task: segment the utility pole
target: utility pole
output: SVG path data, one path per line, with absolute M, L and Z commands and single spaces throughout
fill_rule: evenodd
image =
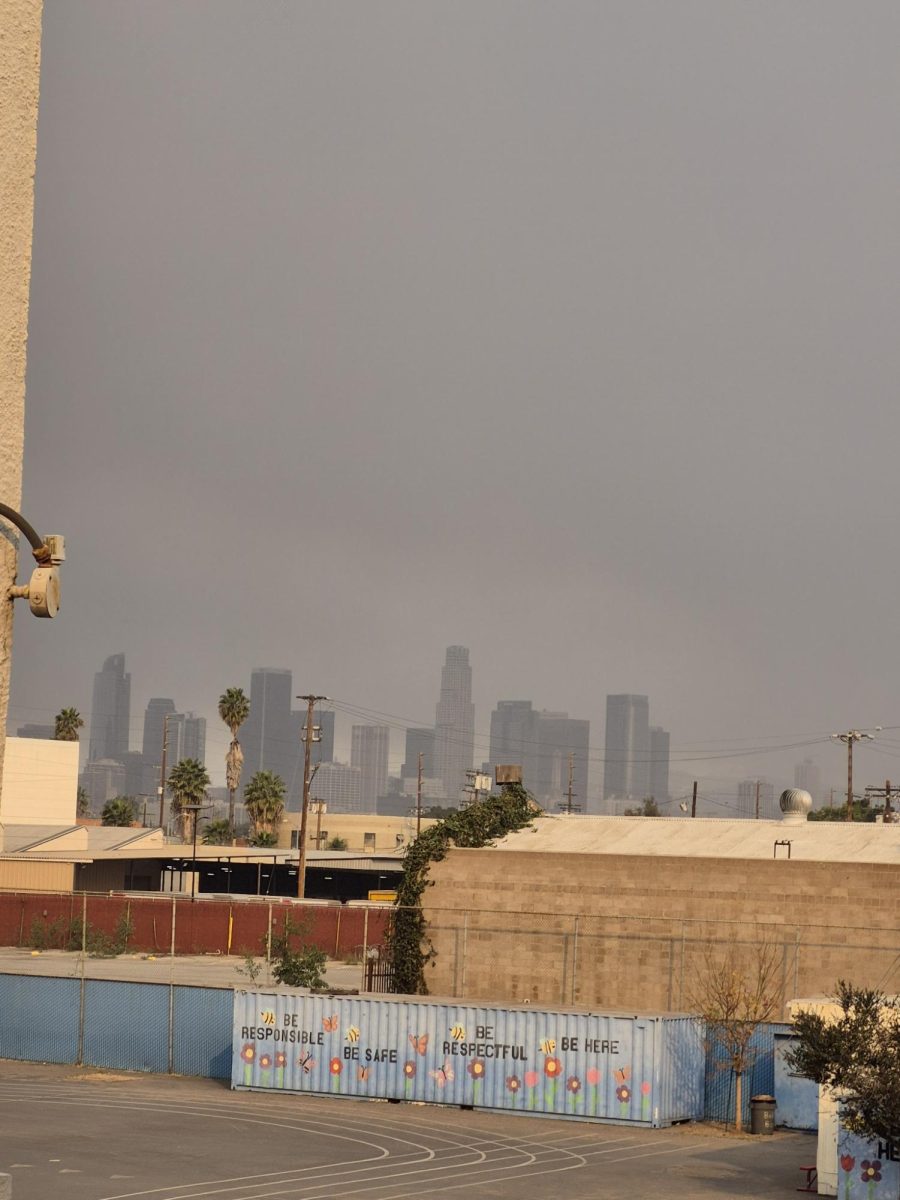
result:
M 164 804 L 165 798 L 166 776 L 168 741 L 168 722 L 170 714 L 165 714 L 164 719 L 163 740 L 162 745 L 161 768 L 159 791 L 159 819 L 158 824 L 161 829 L 164 824 Z
M 866 798 L 868 802 L 875 797 L 884 797 L 884 807 L 882 817 L 883 823 L 892 823 L 893 813 L 891 805 L 892 786 L 890 780 L 886 780 L 883 788 L 868 786 L 866 788 Z
M 421 832 L 422 808 L 423 761 L 423 752 L 419 752 L 417 766 L 417 791 L 416 814 L 416 831 L 417 839 Z
M 296 697 L 307 702 L 307 720 L 303 731 L 304 749 L 304 761 L 303 790 L 298 855 L 298 899 L 305 898 L 306 844 L 310 785 L 310 769 L 311 747 L 313 743 L 321 740 L 319 727 L 313 725 L 314 709 L 316 702 L 329 700 L 327 696 L 309 694 Z
M 844 733 L 831 734 L 832 739 L 840 741 L 847 745 L 848 757 L 848 773 L 846 821 L 853 821 L 853 746 L 854 742 L 874 740 L 874 733 L 864 730 L 851 729 Z M 875 726 L 873 732 L 881 732 L 882 726 Z
M 755 819 L 760 820 L 760 785 L 761 781 L 757 778 L 755 789 Z
M 573 792 L 574 770 L 574 755 L 571 751 L 568 756 L 568 776 L 567 799 L 567 811 L 570 816 L 573 811 Z
M 691 817 L 696 818 L 697 799 L 698 781 L 694 780 L 693 783 Z

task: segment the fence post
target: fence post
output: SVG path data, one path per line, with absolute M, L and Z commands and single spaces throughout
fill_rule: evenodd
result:
M 572 978 L 571 1004 L 574 1006 L 576 1002 L 577 976 L 578 964 L 578 943 L 579 921 L 579 916 L 577 913 L 574 918 L 573 945 Z
M 463 935 L 462 967 L 461 974 L 461 984 L 459 994 L 461 998 L 465 997 L 467 966 L 467 950 L 468 922 L 469 910 L 465 910 L 464 914 Z
M 167 1063 L 168 1073 L 174 1074 L 174 988 L 177 904 L 176 897 L 173 893 L 172 901 L 170 951 L 170 974 L 168 1016 Z
M 364 913 L 364 936 L 362 960 L 362 972 L 360 990 L 365 993 L 367 989 L 368 937 L 368 930 L 369 908 L 367 907 Z
M 78 1043 L 76 1065 L 83 1065 L 86 985 L 86 947 L 87 925 L 87 893 L 83 892 L 82 915 L 81 966 Z

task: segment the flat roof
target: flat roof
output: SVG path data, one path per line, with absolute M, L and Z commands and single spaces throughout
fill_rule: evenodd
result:
M 801 821 L 795 824 L 785 820 L 750 820 L 678 817 L 636 817 L 555 814 L 537 818 L 533 826 L 501 838 L 492 849 L 498 852 L 522 852 L 568 854 L 657 856 L 702 858 L 766 859 L 790 857 L 801 861 L 880 863 L 900 864 L 900 825 L 878 823 Z M 790 842 L 790 846 L 775 846 L 776 842 Z

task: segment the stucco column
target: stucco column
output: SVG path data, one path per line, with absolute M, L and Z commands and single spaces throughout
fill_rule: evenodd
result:
M 32 239 L 34 181 L 39 85 L 42 0 L 0 0 L 0 207 L 0 499 L 18 510 L 21 506 L 26 347 Z M 16 575 L 17 535 L 0 521 L 0 785 L 1 789 L 8 707 L 12 638 L 12 604 L 6 594 Z

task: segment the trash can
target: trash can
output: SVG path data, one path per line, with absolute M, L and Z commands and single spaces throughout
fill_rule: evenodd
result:
M 774 1097 L 767 1095 L 752 1096 L 750 1101 L 751 1119 L 750 1133 L 756 1135 L 772 1135 L 774 1131 L 776 1102 Z

